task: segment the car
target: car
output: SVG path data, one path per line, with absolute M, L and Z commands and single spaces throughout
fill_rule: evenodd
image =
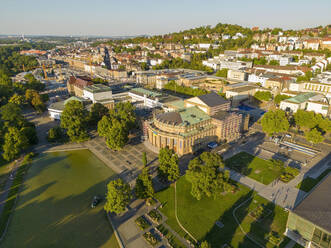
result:
M 219 145 L 215 142 L 212 142 L 208 143 L 207 147 L 208 145 L 208 148 L 213 149 L 217 147 Z
M 293 136 L 289 134 L 285 134 L 285 137 L 290 138 Z
M 91 204 L 91 208 L 95 208 L 101 201 L 103 199 L 99 196 L 94 196 L 93 200 Z

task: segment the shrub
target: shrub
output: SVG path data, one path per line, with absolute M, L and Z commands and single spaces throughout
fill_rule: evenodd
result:
M 157 238 L 150 232 L 146 232 L 143 236 L 152 246 L 156 245 L 158 242 Z
M 141 216 L 135 220 L 136 224 L 138 225 L 141 230 L 143 230 L 150 226 L 150 225 L 147 221 L 143 216 Z
M 148 214 L 149 217 L 155 222 L 160 222 L 162 219 L 162 215 L 155 209 L 153 210 L 151 210 Z

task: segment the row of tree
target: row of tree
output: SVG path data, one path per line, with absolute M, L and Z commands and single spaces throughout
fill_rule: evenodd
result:
M 175 81 L 171 81 L 164 85 L 164 89 L 169 90 L 174 92 L 183 94 L 193 96 L 198 96 L 203 95 L 208 93 L 208 91 L 204 89 L 188 87 L 180 85 L 178 85 Z
M 328 118 L 324 118 L 321 114 L 315 114 L 314 112 L 310 111 L 299 110 L 292 115 L 287 114 L 281 110 L 276 110 L 274 111 L 269 111 L 265 114 L 261 120 L 261 124 L 264 132 L 270 135 L 281 132 L 286 132 L 291 126 L 296 127 L 300 130 L 302 129 L 305 133 L 306 139 L 314 144 L 322 142 L 324 139 L 323 135 L 327 133 L 331 132 L 331 122 Z
M 8 103 L 0 108 L 0 151 L 2 156 L 5 160 L 10 161 L 14 159 L 25 149 L 29 147 L 29 145 L 37 144 L 38 140 L 34 124 L 26 120 L 22 114 L 22 110 L 17 104 L 13 103 Z

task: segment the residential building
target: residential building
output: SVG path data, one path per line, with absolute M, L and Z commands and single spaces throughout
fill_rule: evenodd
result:
M 67 82 L 67 87 L 69 94 L 80 97 L 82 97 L 84 93 L 83 92 L 84 87 L 87 86 L 93 85 L 92 79 L 88 77 L 78 76 L 77 77 L 71 76 L 69 80 Z

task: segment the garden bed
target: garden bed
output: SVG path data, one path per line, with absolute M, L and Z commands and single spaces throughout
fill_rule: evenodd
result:
M 162 215 L 157 211 L 159 210 L 154 209 L 152 210 L 148 213 L 148 217 L 155 223 L 159 224 L 162 220 Z
M 145 232 L 147 233 L 143 234 L 143 236 L 147 242 L 153 246 L 154 246 L 158 243 L 158 239 L 157 239 L 156 235 L 150 232 Z
M 135 222 L 141 230 L 144 230 L 150 226 L 151 226 L 149 222 L 146 220 L 144 216 L 141 216 L 135 220 Z

